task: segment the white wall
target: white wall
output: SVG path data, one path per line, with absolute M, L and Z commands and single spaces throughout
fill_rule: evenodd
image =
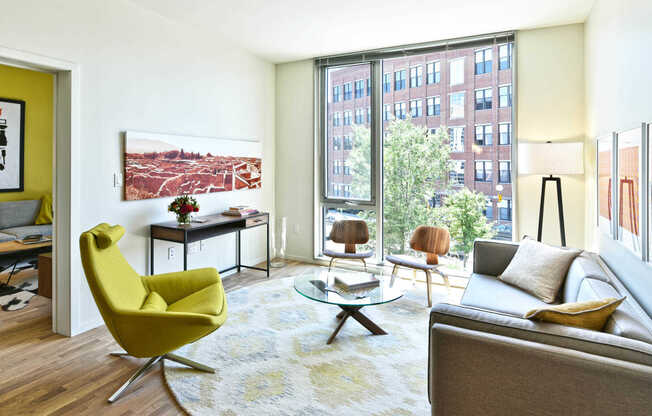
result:
M 584 82 L 584 32 L 582 23 L 541 29 L 518 31 L 517 36 L 517 127 L 516 136 L 519 141 L 585 141 Z M 585 175 L 562 175 L 563 204 L 567 244 L 574 247 L 584 248 L 585 201 L 584 184 Z M 517 199 L 518 239 L 524 235 L 537 236 L 541 185 L 541 175 L 518 175 Z M 547 184 L 545 204 L 542 241 L 556 245 L 560 244 L 559 218 L 555 185 Z
M 276 158 L 276 200 L 277 218 L 287 217 L 287 253 L 290 258 L 309 261 L 313 260 L 314 168 L 314 74 L 312 59 L 290 63 L 277 65 L 276 70 L 277 111 L 276 128 L 277 147 Z
M 274 213 L 275 161 L 275 67 L 222 39 L 198 32 L 194 28 L 178 24 L 123 0 L 101 1 L 70 0 L 66 1 L 0 0 L 1 46 L 79 63 L 81 75 L 81 208 L 80 227 L 85 230 L 100 222 L 120 223 L 128 230 L 119 245 L 128 260 L 139 273 L 146 273 L 148 264 L 149 223 L 174 219 L 165 210 L 170 198 L 130 202 L 122 201 L 122 191 L 112 188 L 112 173 L 122 171 L 122 132 L 129 129 L 176 134 L 231 138 L 255 137 L 263 142 L 263 190 L 203 195 L 197 196 L 203 213 L 217 212 L 234 203 L 250 203 Z M 189 267 L 209 265 L 223 267 L 233 263 L 234 249 L 227 236 L 210 242 L 204 252 L 192 255 Z M 80 322 L 72 322 L 73 333 L 88 329 L 101 322 L 88 288 L 84 280 L 80 287 L 71 289 L 81 291 Z M 253 261 L 264 257 L 264 233 L 262 229 L 244 246 L 243 261 Z M 181 255 L 174 264 L 167 261 L 165 245 L 159 245 L 157 272 L 181 269 Z
M 585 59 L 587 158 L 590 162 L 587 172 L 586 190 L 587 200 L 587 215 L 586 219 L 587 239 L 593 248 L 597 246 L 596 217 L 595 158 L 595 138 L 616 130 L 625 130 L 640 126 L 643 121 L 652 122 L 652 103 L 649 98 L 652 91 L 652 77 L 649 72 L 652 67 L 652 55 L 650 51 L 652 43 L 652 3 L 648 0 L 597 0 L 585 24 Z

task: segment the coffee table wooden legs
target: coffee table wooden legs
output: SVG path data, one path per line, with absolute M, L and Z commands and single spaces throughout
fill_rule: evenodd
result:
M 357 321 L 375 335 L 386 335 L 387 333 L 366 316 L 360 312 L 361 306 L 352 307 L 352 306 L 339 306 L 343 310 L 336 316 L 340 320 L 336 328 L 329 338 L 326 344 L 331 344 L 341 329 L 347 319 L 351 317 Z

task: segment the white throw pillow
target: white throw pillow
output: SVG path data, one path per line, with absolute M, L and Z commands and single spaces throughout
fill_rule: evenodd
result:
M 525 237 L 520 244 L 515 255 L 499 279 L 522 289 L 547 303 L 554 302 L 572 261 L 580 254 L 581 250 L 574 249 L 558 248 L 541 243 Z

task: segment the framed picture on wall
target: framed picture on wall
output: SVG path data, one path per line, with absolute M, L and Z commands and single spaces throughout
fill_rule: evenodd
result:
M 22 192 L 24 189 L 24 136 L 25 114 L 25 101 L 0 98 L 0 192 Z
M 617 239 L 633 252 L 640 255 L 642 251 L 641 213 L 642 209 L 641 192 L 642 179 L 641 175 L 643 159 L 642 148 L 642 132 L 640 127 L 620 132 L 617 136 L 617 167 L 618 171 L 617 188 Z
M 613 143 L 613 135 L 606 135 L 597 138 L 597 212 L 598 221 L 597 224 L 600 232 L 611 237 L 613 235 L 612 218 L 613 213 L 612 206 L 613 201 L 612 194 Z

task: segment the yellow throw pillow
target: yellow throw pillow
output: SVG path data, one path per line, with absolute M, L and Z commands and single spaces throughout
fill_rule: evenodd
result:
M 150 292 L 140 310 L 147 311 L 166 311 L 168 306 L 165 300 L 156 292 Z
M 53 220 L 52 198 L 51 194 L 44 194 L 41 199 L 41 204 L 39 213 L 36 218 L 35 223 L 36 225 L 47 224 L 51 224 Z
M 598 331 L 603 329 L 608 319 L 620 304 L 624 301 L 626 297 L 618 299 L 614 298 L 608 298 L 600 300 L 568 303 L 528 311 L 523 318 L 585 328 Z

